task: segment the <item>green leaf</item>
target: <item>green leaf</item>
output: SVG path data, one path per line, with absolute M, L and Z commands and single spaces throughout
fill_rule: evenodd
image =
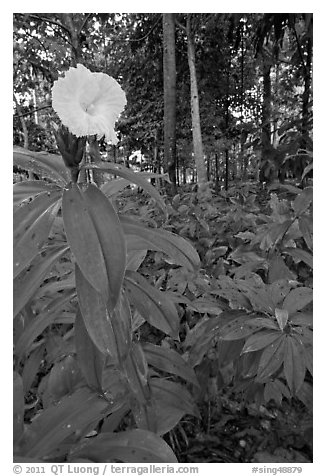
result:
M 281 405 L 283 396 L 289 399 L 291 397 L 290 393 L 288 389 L 279 379 L 276 379 L 266 383 L 264 390 L 264 398 L 266 402 L 270 402 L 268 401 L 273 400 L 279 405 Z
M 248 316 L 245 314 L 243 317 L 237 318 L 226 324 L 220 329 L 220 338 L 223 340 L 235 340 L 242 339 L 258 331 L 259 327 L 254 323 L 248 323 Z
M 14 446 L 21 436 L 23 432 L 24 428 L 24 401 L 23 382 L 21 376 L 16 372 L 14 372 L 13 379 L 13 430 Z
M 125 278 L 125 285 L 131 301 L 136 307 L 145 320 L 155 327 L 163 331 L 177 340 L 179 339 L 179 319 L 178 314 L 174 305 L 166 296 L 165 294 L 152 286 L 137 272 L 127 271 Z
M 112 196 L 125 188 L 130 185 L 130 180 L 122 178 L 123 179 L 115 179 L 108 181 L 101 186 L 101 191 L 108 197 Z M 169 182 L 168 175 L 166 174 L 160 174 L 145 172 L 137 172 L 137 177 L 143 177 L 145 180 L 149 178 L 160 178 L 164 179 Z
M 21 271 L 32 261 L 37 254 L 39 254 L 45 242 L 48 238 L 60 205 L 57 197 L 57 202 L 47 207 L 47 204 L 41 203 L 42 209 L 38 206 L 39 214 L 35 219 L 24 226 L 25 228 L 17 227 L 14 233 L 14 240 L 13 257 L 14 263 L 13 267 L 14 271 L 14 278 L 18 276 Z M 44 203 L 44 198 L 41 193 L 34 201 L 34 204 L 39 197 Z M 15 211 L 19 212 L 22 210 L 18 209 Z M 28 204 L 23 208 L 27 208 Z
M 297 312 L 292 315 L 290 319 L 291 323 L 291 324 L 308 327 L 312 327 L 313 325 L 313 315 L 314 314 L 310 313 Z
M 312 250 L 313 246 L 313 224 L 312 217 L 302 216 L 300 216 L 298 221 L 300 230 L 307 245 L 310 250 Z
M 148 376 L 148 369 L 146 360 L 142 349 L 139 343 L 132 343 L 130 351 L 126 359 L 123 363 L 124 374 L 129 384 L 129 388 L 136 398 L 139 403 L 145 407 L 144 410 L 146 413 L 146 407 L 150 398 L 148 384 L 147 380 Z M 155 424 L 155 422 L 150 422 L 149 428 L 150 430 L 151 424 Z M 138 424 L 137 418 L 135 419 Z
M 36 375 L 40 369 L 41 363 L 44 357 L 45 345 L 43 344 L 36 348 L 33 352 L 31 352 L 27 360 L 25 361 L 22 376 L 23 381 L 24 393 L 27 393 L 30 389 L 32 385 Z
M 283 330 L 286 326 L 288 321 L 289 315 L 288 311 L 285 309 L 281 309 L 275 308 L 275 316 L 281 330 L 283 331 Z
M 263 330 L 252 335 L 247 339 L 241 353 L 242 354 L 250 352 L 254 352 L 262 349 L 269 345 L 273 342 L 280 337 L 280 332 L 271 330 Z
M 79 304 L 81 312 L 87 332 L 95 345 L 104 355 L 109 355 L 114 362 L 118 362 L 118 352 L 116 340 L 110 316 L 104 300 L 102 294 L 96 291 L 96 290 L 88 281 L 80 270 L 76 263 L 75 272 L 76 286 Z
M 260 360 L 257 374 L 256 381 L 260 382 L 264 381 L 274 374 L 278 370 L 282 364 L 284 359 L 285 335 L 281 335 L 280 337 L 265 348 L 261 356 Z
M 281 223 L 273 223 L 268 230 L 266 234 L 261 242 L 260 249 L 265 250 L 267 250 L 275 246 L 276 244 L 282 240 L 285 234 L 288 230 L 292 224 L 292 220 L 287 220 Z
M 76 388 L 76 386 L 82 382 L 82 376 L 76 360 L 75 356 L 68 355 L 58 362 L 54 364 L 48 376 L 47 383 L 47 387 L 46 391 L 51 401 L 57 401 L 61 400 L 64 396 L 72 393 Z
M 200 419 L 200 414 L 198 408 L 194 402 L 192 397 L 185 387 L 180 384 L 171 381 L 163 378 L 152 378 L 150 381 L 150 386 L 152 393 L 152 397 L 158 407 L 160 406 L 169 407 L 175 408 L 184 412 L 184 414 L 189 414 L 194 416 Z
M 77 390 L 71 395 L 64 397 L 58 404 L 52 405 L 44 410 L 40 414 L 29 426 L 24 436 L 24 440 L 21 445 L 21 452 L 27 457 L 49 457 L 66 438 L 77 431 L 81 431 L 87 425 L 94 422 L 94 424 L 101 419 L 110 406 L 107 401 L 93 392 L 85 387 Z
M 61 246 L 49 249 L 42 255 L 36 256 L 32 262 L 29 268 L 26 269 L 14 279 L 13 296 L 14 317 L 16 316 L 33 296 L 42 282 L 48 272 L 56 260 L 62 257 L 69 248 L 66 246 Z
M 286 340 L 284 360 L 284 374 L 288 385 L 292 393 L 295 394 L 300 388 L 303 383 L 305 376 L 306 371 L 305 358 L 305 349 L 302 343 L 300 344 L 295 338 L 290 335 L 286 335 Z
M 65 292 L 56 299 L 54 299 L 44 308 L 40 314 L 36 316 L 31 320 L 23 331 L 18 340 L 15 347 L 15 354 L 20 361 L 24 355 L 29 351 L 32 344 L 37 337 L 50 325 L 56 323 L 60 323 L 63 318 L 62 311 L 67 304 L 75 295 L 75 290 L 70 290 Z
M 118 217 L 111 203 L 99 189 L 94 184 L 89 184 L 85 191 L 82 192 L 84 198 L 91 218 L 93 222 L 103 254 L 106 267 L 109 287 L 109 299 L 113 310 L 118 300 L 123 280 L 126 264 L 126 248 L 123 230 Z
M 306 175 L 313 169 L 313 162 L 312 162 L 306 166 L 304 170 L 302 175 L 301 180 L 303 180 Z
M 153 198 L 154 198 L 164 213 L 167 214 L 165 204 L 163 199 L 155 188 L 145 179 L 143 174 L 141 175 L 124 166 L 120 164 L 117 164 L 110 162 L 101 165 L 95 164 L 87 164 L 82 167 L 83 168 L 95 169 L 111 173 L 111 174 L 120 176 L 126 179 L 130 182 L 135 184 L 142 188 Z
M 282 308 L 288 311 L 290 315 L 297 311 L 302 309 L 313 300 L 313 292 L 311 288 L 305 287 L 298 287 L 292 290 L 291 290 L 284 300 Z
M 99 463 L 110 462 L 118 460 L 124 463 L 178 463 L 177 459 L 173 452 L 164 440 L 152 432 L 140 429 L 129 430 L 129 431 L 114 433 L 106 433 L 99 435 L 96 439 L 88 441 L 82 444 L 80 448 L 73 452 L 73 458 L 82 457 L 90 459 L 94 462 Z
M 143 250 L 136 250 L 128 251 L 127 258 L 126 269 L 130 271 L 137 271 L 144 260 L 147 254 L 147 250 L 145 249 Z
M 173 374 L 178 376 L 199 387 L 199 384 L 196 375 L 193 369 L 187 363 L 182 357 L 182 356 L 172 349 L 165 348 L 149 343 L 144 343 L 143 348 L 148 364 L 153 366 L 165 372 Z
M 313 188 L 311 187 L 307 187 L 299 194 L 298 194 L 294 201 L 293 206 L 293 208 L 297 216 L 300 215 L 305 212 L 310 205 L 313 199 Z
M 219 318 L 203 318 L 190 330 L 188 331 L 185 342 L 183 344 L 185 348 L 190 347 L 189 354 L 188 364 L 192 367 L 197 366 L 201 362 L 203 357 L 207 353 L 211 346 L 212 341 L 217 339 L 218 334 L 221 324 Z
M 159 250 L 165 253 L 181 266 L 184 266 L 191 271 L 196 270 L 200 267 L 200 259 L 197 252 L 189 242 L 179 236 L 164 230 L 149 228 L 142 224 L 142 223 L 128 217 L 124 217 L 120 215 L 120 220 L 124 230 L 127 235 L 135 235 L 140 237 L 154 248 L 148 247 L 150 249 Z
M 266 328 L 275 330 L 279 331 L 279 327 L 275 319 L 264 317 L 256 317 L 258 318 L 253 318 L 248 320 L 248 324 L 251 325 L 257 326 L 258 330 L 260 328 Z
M 276 255 L 270 260 L 268 270 L 268 282 L 270 283 L 274 283 L 275 281 L 284 280 L 294 279 L 295 277 L 294 273 L 287 267 L 282 256 L 278 255 Z
M 41 177 L 50 179 L 59 185 L 66 185 L 70 180 L 69 170 L 64 165 L 62 158 L 58 155 L 42 152 L 35 152 L 19 147 L 13 147 L 13 164 L 22 169 L 30 171 Z
M 303 403 L 309 410 L 312 410 L 313 404 L 313 386 L 307 382 L 303 382 L 303 383 L 298 391 L 296 395 Z
M 39 180 L 31 181 L 27 181 L 18 182 L 13 185 L 13 202 L 14 206 L 20 205 L 23 201 L 34 197 L 34 196 L 44 192 L 48 193 L 57 192 L 61 192 L 62 194 L 62 189 L 58 185 L 51 183 Z
M 68 242 L 78 264 L 79 268 L 91 285 L 107 299 L 109 292 L 109 285 L 105 260 L 97 232 L 82 193 L 77 184 L 72 184 L 63 191 L 62 212 L 65 231 L 67 236 Z
M 312 253 L 310 253 L 304 250 L 296 248 L 287 248 L 282 251 L 287 254 L 288 254 L 293 257 L 293 258 L 296 263 L 302 261 L 307 264 L 310 268 L 313 268 L 313 257 Z
M 248 299 L 249 299 L 254 310 L 259 311 L 265 312 L 270 314 L 274 314 L 275 308 L 275 304 L 272 299 L 269 292 L 267 287 L 261 286 L 257 288 L 254 288 L 251 283 L 244 280 L 239 280 L 238 283 L 239 290 L 243 291 Z
M 88 385 L 96 391 L 101 392 L 102 390 L 102 375 L 104 363 L 104 356 L 95 345 L 89 336 L 86 328 L 79 308 L 78 308 L 75 321 L 75 342 L 77 357 L 77 361 L 79 366 Z

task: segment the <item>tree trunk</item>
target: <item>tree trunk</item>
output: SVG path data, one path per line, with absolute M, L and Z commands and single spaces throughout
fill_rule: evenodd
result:
M 218 158 L 218 154 L 216 151 L 215 156 L 215 192 L 218 193 L 219 189 L 219 171 L 218 167 L 219 163 Z
M 81 49 L 80 38 L 78 30 L 78 27 L 74 21 L 74 14 L 70 13 L 63 13 L 62 16 L 64 24 L 69 31 L 71 50 L 71 62 L 73 67 L 76 67 L 78 63 L 81 63 L 82 57 L 82 53 Z
M 302 137 L 300 145 L 302 149 L 306 150 L 308 145 L 309 133 L 309 102 L 310 98 L 311 78 L 312 49 L 312 43 L 311 38 L 308 38 L 307 43 L 307 56 L 306 63 L 304 71 L 304 91 L 302 97 L 302 124 L 301 129 Z
M 187 37 L 187 41 L 188 61 L 190 74 L 191 96 L 192 133 L 193 137 L 193 144 L 194 158 L 197 171 L 198 183 L 198 199 L 208 199 L 211 194 L 208 185 L 204 157 L 201 130 L 199 104 L 199 99 L 196 73 L 195 58 L 195 52 L 191 28 L 191 14 L 187 14 L 187 23 L 186 27 Z
M 262 116 L 262 127 L 261 131 L 262 145 L 262 151 L 263 159 L 266 152 L 269 153 L 271 145 L 271 101 L 272 97 L 271 84 L 271 76 L 270 78 L 271 66 L 266 62 L 269 61 L 263 58 L 263 93 Z
M 164 84 L 164 168 L 164 172 L 168 173 L 171 183 L 166 192 L 173 196 L 177 194 L 176 179 L 176 71 L 175 48 L 175 14 L 171 13 L 163 13 L 163 62 Z
M 20 120 L 20 121 L 22 128 L 24 140 L 24 145 L 22 146 L 26 149 L 29 149 L 29 141 L 28 130 L 20 105 L 16 96 L 15 93 L 13 95 L 16 107 L 17 114 Z M 35 176 L 33 172 L 29 171 L 28 172 L 28 179 L 31 180 L 35 180 Z

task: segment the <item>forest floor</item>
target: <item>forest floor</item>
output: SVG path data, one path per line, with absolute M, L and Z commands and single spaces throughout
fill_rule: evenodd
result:
M 163 437 L 175 452 L 180 463 L 246 463 L 250 462 L 265 463 L 303 463 L 312 462 L 312 413 L 298 400 L 283 400 L 281 405 L 277 405 L 273 400 L 265 404 L 248 403 L 237 393 L 233 393 L 232 387 L 218 389 L 216 376 L 207 376 L 206 388 L 199 397 L 201 420 L 191 416 L 184 417 L 174 429 Z M 286 197 L 287 189 L 271 190 L 256 183 L 232 184 L 229 191 L 214 194 L 209 204 L 199 204 L 190 186 L 179 189 L 180 193 L 170 203 L 169 208 L 170 216 L 168 222 L 162 223 L 154 203 L 149 202 L 145 195 L 136 191 L 126 190 L 119 198 L 119 208 L 126 212 L 139 216 L 149 223 L 153 222 L 190 240 L 200 255 L 202 262 L 202 272 L 205 276 L 216 277 L 220 274 L 231 274 L 234 269 L 234 262 L 227 257 L 236 247 L 236 235 L 253 230 L 253 216 L 271 215 L 271 193 L 281 201 Z M 141 269 L 143 273 L 153 277 L 162 276 L 162 267 L 169 265 L 155 258 L 144 261 Z M 305 285 L 311 285 L 312 277 L 304 266 L 296 270 L 299 279 Z M 149 328 L 144 339 L 158 344 L 162 337 L 153 328 Z M 213 249 L 217 250 L 217 258 L 209 251 Z

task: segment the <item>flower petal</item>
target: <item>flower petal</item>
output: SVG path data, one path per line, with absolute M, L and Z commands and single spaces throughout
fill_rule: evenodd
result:
M 70 68 L 66 73 L 64 78 L 59 78 L 54 84 L 52 90 L 52 105 L 62 122 L 72 133 L 78 137 L 90 135 L 97 135 L 101 137 L 105 136 L 106 141 L 110 141 L 116 145 L 117 139 L 114 129 L 115 122 L 122 111 L 126 104 L 126 97 L 124 92 L 115 79 L 103 73 L 93 73 L 84 66 L 79 63 L 76 68 Z

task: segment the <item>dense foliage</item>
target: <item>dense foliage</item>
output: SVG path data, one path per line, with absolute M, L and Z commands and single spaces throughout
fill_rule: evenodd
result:
M 192 151 L 190 84 L 187 56 L 186 14 L 176 14 L 176 173 L 177 193 L 171 194 L 163 152 L 164 106 L 162 14 L 14 14 L 14 454 L 17 461 L 72 462 L 309 462 L 312 458 L 312 138 L 311 75 L 312 53 L 312 16 L 307 14 L 192 14 L 191 21 L 195 50 L 204 159 L 211 196 L 205 202 L 197 192 L 195 160 Z M 61 123 L 51 107 L 51 88 L 60 73 L 81 62 L 93 71 L 105 72 L 117 79 L 127 94 L 127 105 L 117 124 L 118 147 L 101 141 L 97 150 L 90 140 L 84 161 L 79 162 L 86 143 L 57 127 Z M 73 175 L 66 153 L 76 158 Z

